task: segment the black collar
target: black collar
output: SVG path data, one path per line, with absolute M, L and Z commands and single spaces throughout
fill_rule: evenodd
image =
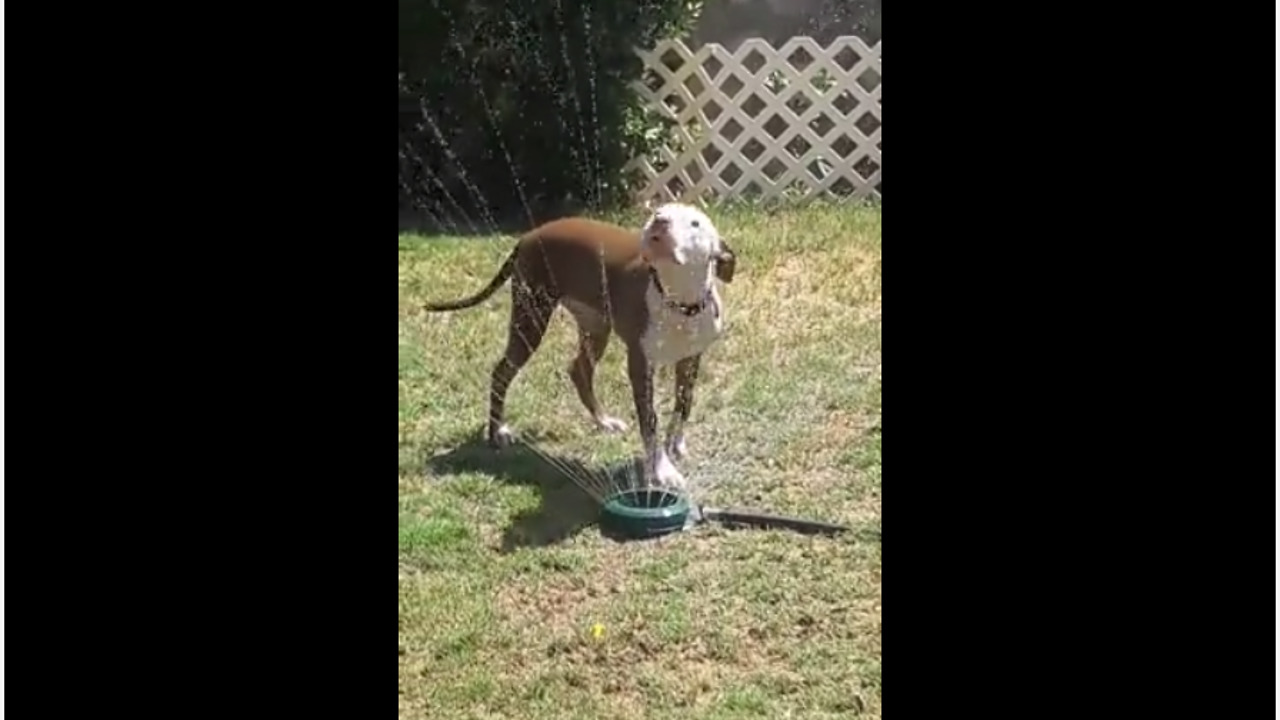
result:
M 699 302 L 690 304 L 676 302 L 667 299 L 656 269 L 650 266 L 649 271 L 650 276 L 654 285 L 663 299 L 665 305 L 674 309 L 686 316 L 690 317 L 698 315 L 707 305 L 711 297 L 710 289 L 705 293 L 703 297 Z

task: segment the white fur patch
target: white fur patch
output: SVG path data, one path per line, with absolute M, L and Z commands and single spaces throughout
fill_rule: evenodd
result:
M 494 442 L 500 447 L 507 447 L 513 444 L 515 440 L 515 433 L 508 425 L 504 423 L 497 430 L 494 436 Z
M 670 365 L 682 359 L 704 352 L 719 339 L 724 327 L 723 305 L 714 284 L 715 262 L 722 248 L 718 231 L 708 216 L 699 209 L 690 205 L 671 203 L 658 207 L 644 227 L 642 243 L 669 242 L 683 262 L 679 264 L 666 257 L 657 257 L 652 263 L 666 296 L 651 283 L 645 297 L 650 323 L 641 339 L 641 345 L 652 365 Z M 670 303 L 693 305 L 706 302 L 702 310 L 690 317 Z
M 670 456 L 676 460 L 683 460 L 688 454 L 687 445 L 682 431 L 667 439 L 667 450 Z
M 650 467 L 650 477 L 656 486 L 683 491 L 687 489 L 684 477 L 671 461 L 664 448 L 659 447 L 655 453 Z
M 603 415 L 595 419 L 597 427 L 602 431 L 612 433 L 625 432 L 628 427 L 626 423 L 620 419 L 607 415 Z
M 657 366 L 671 365 L 683 359 L 705 352 L 721 337 L 724 327 L 724 314 L 717 309 L 721 302 L 714 289 L 706 307 L 696 315 L 688 316 L 679 310 L 669 306 L 656 288 L 651 286 L 646 294 L 646 302 L 650 317 L 650 323 L 641 339 L 641 346 L 652 365 Z

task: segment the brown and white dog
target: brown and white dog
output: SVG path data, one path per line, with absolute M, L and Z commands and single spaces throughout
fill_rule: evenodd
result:
M 593 220 L 574 218 L 551 221 L 524 235 L 488 286 L 472 297 L 454 302 L 428 304 L 427 311 L 449 311 L 475 306 L 490 297 L 511 278 L 513 303 L 505 352 L 492 371 L 488 439 L 495 447 L 510 444 L 514 435 L 504 421 L 505 398 L 511 382 L 538 347 L 557 304 L 564 306 L 575 319 L 579 330 L 579 351 L 568 372 L 580 399 L 599 428 L 609 432 L 626 431 L 626 423 L 603 412 L 594 392 L 594 370 L 614 331 L 626 346 L 628 371 L 644 451 L 646 478 L 661 485 L 683 487 L 684 479 L 670 459 L 685 457 L 684 427 L 690 415 L 701 356 L 723 334 L 726 314 L 713 279 L 731 283 L 736 259 L 709 218 L 695 206 L 673 203 L 656 207 L 640 232 Z M 656 366 L 675 365 L 676 391 L 675 408 L 664 445 L 658 443 L 652 387 Z

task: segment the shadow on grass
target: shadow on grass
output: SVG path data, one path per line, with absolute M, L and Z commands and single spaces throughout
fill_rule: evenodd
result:
M 484 473 L 506 483 L 538 488 L 540 499 L 539 507 L 517 514 L 504 533 L 501 551 L 507 553 L 522 547 L 542 547 L 558 543 L 574 536 L 598 520 L 600 504 L 577 483 L 593 477 L 598 485 L 625 482 L 637 468 L 631 461 L 608 467 L 590 467 L 578 460 L 533 449 L 527 442 L 539 443 L 536 437 L 500 449 L 493 449 L 477 431 L 445 453 L 426 458 L 422 468 L 437 473 Z

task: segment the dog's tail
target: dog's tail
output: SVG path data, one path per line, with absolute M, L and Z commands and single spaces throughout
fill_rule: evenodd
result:
M 452 311 L 469 308 L 477 305 L 486 300 L 505 284 L 514 272 L 517 255 L 517 251 L 513 251 L 508 257 L 495 276 L 486 287 L 476 294 L 464 299 L 449 302 L 429 303 L 424 306 L 425 311 L 432 312 Z

